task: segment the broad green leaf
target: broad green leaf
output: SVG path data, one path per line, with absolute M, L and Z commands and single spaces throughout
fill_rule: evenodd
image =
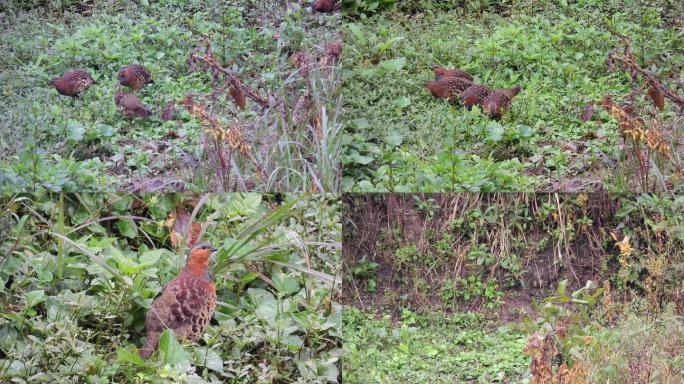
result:
M 358 25 L 354 24 L 348 24 L 347 26 L 359 42 L 361 45 L 365 45 L 369 42 L 368 41 L 366 37 L 365 34 Z
M 44 290 L 35 290 L 33 291 L 27 292 L 25 296 L 26 304 L 26 308 L 31 308 L 40 303 L 44 301 L 47 297 Z
M 497 123 L 494 123 L 487 126 L 486 131 L 487 132 L 486 141 L 491 142 L 497 142 L 501 140 L 504 132 L 504 130 L 503 126 Z
M 67 139 L 70 141 L 81 141 L 85 132 L 85 126 L 81 123 L 75 120 L 68 120 L 66 127 L 67 131 Z
M 379 65 L 379 66 L 387 71 L 398 71 L 402 69 L 405 65 L 406 63 L 406 58 L 404 57 L 403 57 L 395 59 L 382 61 Z
M 297 279 L 290 276 L 288 276 L 281 272 L 280 272 L 273 276 L 272 279 L 273 283 L 278 292 L 284 295 L 290 295 L 298 292 L 300 288 Z
M 140 356 L 138 351 L 126 348 L 117 348 L 117 361 L 120 362 L 127 363 L 125 362 L 131 363 L 138 366 L 145 366 L 145 362 Z
M 163 363 L 173 366 L 190 367 L 192 363 L 190 356 L 178 342 L 172 330 L 166 329 L 160 337 L 159 346 L 160 355 Z
M 223 366 L 223 361 L 220 356 L 216 351 L 212 350 L 208 350 L 205 348 L 195 348 L 196 363 L 199 365 L 204 366 L 212 370 L 220 373 L 224 373 Z
M 132 239 L 136 237 L 138 233 L 136 224 L 133 220 L 125 219 L 118 219 L 117 222 L 117 227 L 121 234 L 126 237 Z
M 403 136 L 400 134 L 396 132 L 392 132 L 385 136 L 384 140 L 387 145 L 392 148 L 397 147 L 401 144 L 403 140 Z

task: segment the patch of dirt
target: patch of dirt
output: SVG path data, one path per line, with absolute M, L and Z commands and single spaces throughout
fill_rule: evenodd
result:
M 560 280 L 567 280 L 567 289 L 571 292 L 584 286 L 589 279 L 601 284 L 605 274 L 615 269 L 609 264 L 606 272 L 604 259 L 618 251 L 603 249 L 602 240 L 611 236 L 602 226 L 610 226 L 617 205 L 604 190 L 587 196 L 581 214 L 591 218 L 599 227 L 581 227 L 574 239 L 566 244 L 562 242 L 549 242 L 549 232 L 558 229 L 560 219 L 550 213 L 543 223 L 530 224 L 528 229 L 519 233 L 517 238 L 505 235 L 507 243 L 524 240 L 524 249 L 517 248 L 522 268 L 517 279 L 512 279 L 511 273 L 498 265 L 483 267 L 465 257 L 476 246 L 469 234 L 458 239 L 458 232 L 451 230 L 455 222 L 465 222 L 464 228 L 468 228 L 468 217 L 477 211 L 484 212 L 497 207 L 504 210 L 515 209 L 517 203 L 536 210 L 547 196 L 534 194 L 512 197 L 505 194 L 438 194 L 345 196 L 349 226 L 345 225 L 343 248 L 345 287 L 341 302 L 368 311 L 375 311 L 379 314 L 391 314 L 393 320 L 398 320 L 404 307 L 419 312 L 443 312 L 482 311 L 498 317 L 503 321 L 518 321 L 528 316 L 536 317 L 532 303 L 553 295 Z M 487 302 L 480 297 L 467 301 L 460 297 L 455 298 L 444 288 L 471 275 L 479 276 L 482 283 L 494 279 L 503 296 L 497 310 L 487 309 Z M 450 252 L 442 256 L 442 263 L 434 267 L 422 267 L 423 259 L 435 257 L 435 243 L 441 241 L 445 232 L 454 237 Z M 351 276 L 352 268 L 365 262 L 377 263 L 376 271 L 360 276 Z M 396 250 L 415 245 L 418 259 L 400 260 Z M 492 242 L 500 241 L 499 234 L 491 232 Z M 431 205 L 427 213 L 421 207 Z M 575 220 L 573 215 L 565 220 Z M 454 289 L 462 289 L 459 283 Z

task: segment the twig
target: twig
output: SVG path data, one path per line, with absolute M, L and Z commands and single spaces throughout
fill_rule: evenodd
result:
M 639 73 L 648 83 L 651 87 L 659 90 L 666 97 L 684 109 L 684 98 L 680 96 L 661 83 L 657 77 L 648 71 L 643 69 L 638 63 L 632 52 L 629 38 L 624 36 L 619 36 L 625 45 L 623 54 L 613 53 L 610 56 L 611 58 L 619 61 L 626 65 L 631 71 L 634 78 L 634 73 Z
M 262 106 L 265 107 L 269 105 L 268 100 L 263 98 L 250 86 L 242 82 L 240 78 L 231 71 L 221 66 L 214 56 L 211 41 L 207 35 L 203 35 L 203 39 L 206 44 L 206 48 L 203 55 L 195 53 L 191 53 L 190 58 L 192 62 L 197 61 L 201 61 L 207 64 L 212 71 L 213 79 L 215 82 L 217 73 L 219 72 L 223 74 L 230 85 L 243 91 L 245 95 Z

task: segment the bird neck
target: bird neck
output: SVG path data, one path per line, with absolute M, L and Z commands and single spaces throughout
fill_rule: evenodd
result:
M 199 276 L 208 275 L 208 260 L 190 260 L 187 264 L 185 269 L 190 275 L 195 276 Z

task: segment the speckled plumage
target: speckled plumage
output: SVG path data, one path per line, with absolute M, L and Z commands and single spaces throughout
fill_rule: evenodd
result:
M 147 339 L 144 345 L 140 350 L 140 356 L 144 358 L 148 357 L 157 349 L 160 336 L 165 329 L 172 329 L 178 338 L 194 341 L 198 340 L 204 333 L 213 315 L 216 305 L 216 292 L 212 277 L 208 271 L 208 259 L 217 250 L 208 243 L 199 243 L 192 248 L 188 256 L 186 266 L 180 274 L 166 285 L 154 300 L 146 316 L 145 325 L 147 333 Z
M 486 97 L 491 93 L 490 89 L 484 86 L 476 84 L 473 84 L 467 88 L 461 93 L 460 98 L 461 102 L 467 109 L 471 109 L 475 105 L 481 105 L 484 101 Z
M 328 13 L 340 9 L 341 4 L 340 4 L 339 0 L 315 0 L 312 5 L 312 10 L 319 12 L 324 12 Z
M 120 84 L 128 87 L 136 91 L 142 88 L 146 85 L 153 82 L 150 71 L 142 65 L 137 64 L 125 65 L 127 66 L 122 67 L 118 73 L 118 79 Z
M 436 82 L 445 78 L 450 78 L 454 77 L 467 79 L 472 82 L 473 78 L 470 74 L 460 69 L 449 69 L 442 67 L 438 65 L 433 65 L 433 69 Z
M 455 102 L 460 94 L 473 83 L 468 79 L 455 77 L 443 78 L 437 81 L 428 81 L 425 85 L 427 89 L 431 92 L 434 97 L 439 98 L 448 99 L 452 102 Z
M 500 89 L 493 92 L 483 101 L 483 108 L 484 112 L 494 119 L 500 119 L 503 114 L 510 109 L 512 98 L 518 94 L 521 90 L 521 86 L 516 86 L 508 89 Z
M 132 94 L 120 92 L 116 92 L 114 96 L 114 101 L 117 106 L 121 111 L 124 117 L 130 118 L 141 117 L 143 118 L 151 115 L 151 111 L 149 107 L 145 106 L 138 97 Z
M 75 69 L 66 72 L 63 76 L 51 79 L 48 84 L 55 87 L 59 94 L 72 97 L 77 97 L 79 93 L 83 92 L 93 84 L 97 84 L 86 70 L 82 69 Z

